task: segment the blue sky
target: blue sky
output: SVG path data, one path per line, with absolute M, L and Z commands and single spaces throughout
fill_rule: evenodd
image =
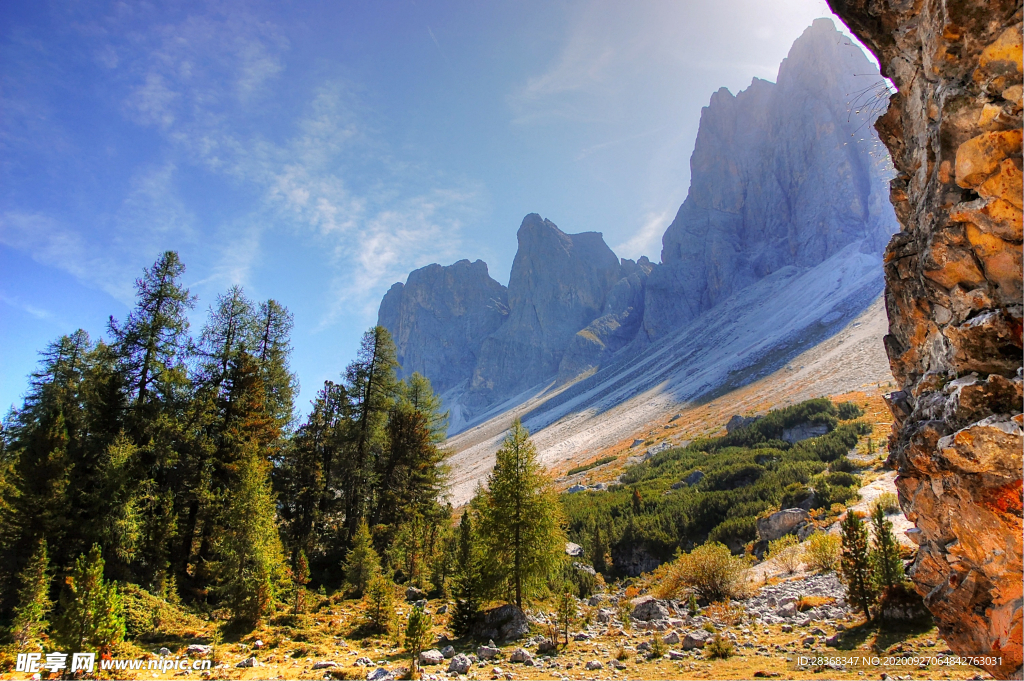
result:
M 536 211 L 568 232 L 600 231 L 619 256 L 659 259 L 661 235 L 687 193 L 689 160 L 701 108 L 722 85 L 736 93 L 756 77 L 773 80 L 791 44 L 816 16 L 832 16 L 823 0 L 625 2 L 569 1 L 437 2 L 384 0 L 379 2 L 156 3 L 4 2 L 0 12 L 0 410 L 18 402 L 44 343 L 80 327 L 102 336 L 109 315 L 124 318 L 133 300 L 132 281 L 162 250 L 177 249 L 187 267 L 186 284 L 201 298 L 192 321 L 196 331 L 215 296 L 237 282 L 255 299 L 277 298 L 295 314 L 293 367 L 302 381 L 301 410 L 326 378 L 335 378 L 354 355 L 360 334 L 375 322 L 378 301 L 389 286 L 420 265 L 466 258 L 486 260 L 492 276 L 506 284 L 516 246 L 515 233 L 524 215 Z

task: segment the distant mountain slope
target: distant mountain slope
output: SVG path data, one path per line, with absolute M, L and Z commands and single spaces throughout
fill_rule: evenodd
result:
M 672 400 L 689 400 L 750 381 L 836 331 L 867 307 L 882 290 L 880 254 L 897 223 L 887 197 L 887 158 L 870 125 L 875 115 L 869 102 L 883 84 L 875 66 L 827 20 L 816 20 L 793 45 L 775 84 L 757 79 L 736 97 L 721 89 L 703 111 L 692 165 L 690 193 L 663 239 L 662 262 L 618 260 L 597 232 L 569 235 L 536 214 L 527 215 L 518 233 L 519 245 L 507 291 L 486 274 L 486 264 L 463 261 L 446 269 L 436 265 L 412 273 L 406 285 L 396 284 L 381 303 L 380 322 L 396 336 L 404 374 L 419 370 L 435 383 L 451 412 L 451 435 L 513 410 L 525 413 L 539 429 L 586 408 L 603 412 L 659 384 L 671 385 Z M 575 440 L 564 447 L 587 445 Z
M 454 501 L 465 501 L 493 464 L 494 453 L 513 418 L 520 417 L 533 436 L 543 462 L 549 466 L 585 460 L 621 442 L 643 435 L 654 422 L 664 421 L 674 413 L 695 408 L 761 379 L 773 383 L 778 405 L 820 395 L 847 392 L 867 383 L 892 380 L 881 341 L 888 327 L 879 295 L 882 275 L 880 257 L 860 252 L 856 243 L 814 268 L 784 268 L 701 315 L 683 330 L 639 350 L 623 351 L 614 363 L 575 383 L 550 386 L 493 407 L 476 424 L 451 437 Z

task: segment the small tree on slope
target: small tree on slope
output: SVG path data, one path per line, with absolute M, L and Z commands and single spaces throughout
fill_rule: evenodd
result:
M 875 591 L 872 579 L 867 530 L 865 524 L 857 514 L 851 510 L 847 514 L 841 524 L 843 538 L 841 564 L 842 573 L 850 594 L 850 600 L 863 610 L 869 623 L 872 619 L 870 609 L 875 600 Z

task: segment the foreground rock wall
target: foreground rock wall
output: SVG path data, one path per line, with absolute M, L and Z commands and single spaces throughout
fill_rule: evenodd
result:
M 891 198 L 902 227 L 886 251 L 886 303 L 891 327 L 885 346 L 901 390 L 889 397 L 896 421 L 890 447 L 903 509 L 916 526 L 920 551 L 910 574 L 949 644 L 957 653 L 1001 655 L 1004 663 L 987 667 L 997 678 L 1020 677 L 1022 661 L 1022 339 L 1022 222 L 1021 143 L 1022 79 L 1021 2 L 1013 0 L 829 0 L 833 9 L 878 57 L 883 71 L 899 89 L 875 127 L 891 152 L 898 174 L 891 187 Z

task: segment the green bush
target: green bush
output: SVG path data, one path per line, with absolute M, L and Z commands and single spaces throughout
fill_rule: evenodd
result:
M 811 569 L 820 572 L 834 572 L 838 570 L 840 564 L 841 548 L 841 540 L 839 536 L 817 531 L 811 535 L 803 545 L 803 559 Z
M 798 547 L 799 542 L 796 536 L 792 535 L 786 535 L 778 539 L 769 542 L 766 558 L 769 560 L 774 560 L 784 569 L 790 574 L 794 573 L 798 568 L 802 557 L 800 549 Z
M 720 634 L 715 634 L 709 642 L 705 646 L 705 651 L 708 657 L 712 659 L 727 659 L 733 655 L 734 650 L 732 642 L 726 637 Z
M 733 555 L 725 545 L 709 541 L 688 553 L 681 554 L 671 567 L 666 587 L 669 593 L 676 593 L 684 589 L 689 590 L 705 601 L 712 602 L 736 598 L 741 595 L 744 575 L 746 571 L 746 563 L 740 558 Z
M 902 512 L 897 495 L 890 492 L 885 492 L 875 499 L 871 505 L 871 511 L 873 512 L 875 508 L 881 508 L 883 513 L 887 515 L 897 514 Z
M 755 519 L 768 508 L 796 507 L 815 493 L 813 507 L 827 509 L 855 498 L 860 484 L 846 455 L 858 443 L 862 429 L 871 427 L 861 422 L 838 422 L 838 408 L 826 399 L 817 399 L 771 412 L 755 423 L 721 437 L 698 439 L 681 448 L 664 451 L 649 460 L 627 468 L 620 483 L 600 494 L 563 494 L 560 499 L 567 522 L 568 539 L 586 547 L 593 545 L 594 527 L 601 527 L 601 539 L 613 561 L 603 575 L 622 574 L 625 566 L 615 564 L 642 551 L 658 561 L 670 562 L 677 550 L 687 550 L 706 541 L 723 543 L 735 550 L 755 538 Z M 809 421 L 825 423 L 832 430 L 824 435 L 792 444 L 780 440 L 784 428 Z M 675 485 L 699 469 L 705 477 L 698 485 Z
M 837 409 L 837 415 L 840 420 L 845 421 L 860 418 L 864 413 L 860 407 L 852 402 L 847 401 L 836 405 Z

